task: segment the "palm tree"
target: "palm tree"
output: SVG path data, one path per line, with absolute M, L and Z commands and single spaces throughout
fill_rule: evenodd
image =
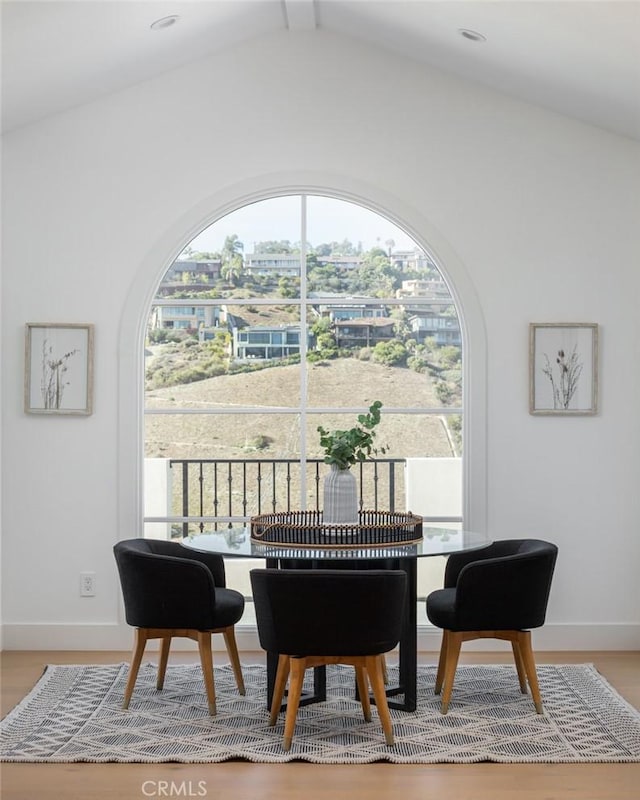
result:
M 242 269 L 243 265 L 241 257 L 236 255 L 230 260 L 223 263 L 221 267 L 221 277 L 235 287 L 242 273 Z
M 238 256 L 244 249 L 244 245 L 238 238 L 237 233 L 226 237 L 221 253 L 223 262 L 233 259 L 234 256 Z
M 221 269 L 221 274 L 224 279 L 229 281 L 232 285 L 236 285 L 242 273 L 243 262 L 242 253 L 244 246 L 236 234 L 234 234 L 226 237 L 221 253 L 221 258 L 222 262 Z

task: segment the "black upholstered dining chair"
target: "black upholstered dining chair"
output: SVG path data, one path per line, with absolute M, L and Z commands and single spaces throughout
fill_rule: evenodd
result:
M 442 692 L 441 712 L 446 715 L 449 706 L 460 649 L 463 642 L 481 638 L 497 638 L 511 643 L 521 691 L 526 694 L 528 681 L 537 713 L 542 713 L 542 704 L 531 642 L 531 630 L 544 624 L 557 553 L 557 545 L 541 540 L 524 539 L 497 541 L 482 550 L 449 555 L 445 571 L 444 587 L 429 594 L 426 600 L 426 612 L 430 622 L 443 630 L 443 634 L 435 686 L 436 695 Z
M 275 725 L 289 677 L 290 681 L 286 711 L 283 744 L 285 751 L 291 747 L 304 676 L 307 668 L 335 664 L 353 665 L 355 669 L 358 691 L 365 720 L 370 722 L 371 712 L 367 677 L 370 682 L 387 745 L 393 745 L 393 729 L 384 686 L 382 656 L 398 645 L 403 619 L 407 576 L 403 570 L 255 569 L 250 572 L 260 644 L 268 652 L 278 654 L 278 664 L 270 715 L 270 724 Z
M 136 628 L 133 653 L 122 707 L 127 708 L 132 695 L 146 643 L 150 639 L 162 639 L 157 678 L 157 690 L 163 687 L 172 637 L 185 637 L 197 641 L 210 714 L 215 715 L 216 705 L 211 636 L 214 632 L 223 634 L 239 692 L 244 696 L 245 690 L 235 637 L 234 625 L 241 619 L 244 609 L 244 597 L 240 592 L 226 588 L 224 562 L 221 556 L 186 549 L 176 542 L 140 538 L 120 541 L 113 547 L 120 578 L 127 622 Z

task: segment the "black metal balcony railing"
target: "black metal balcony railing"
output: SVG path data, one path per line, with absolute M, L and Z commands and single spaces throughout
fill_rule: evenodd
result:
M 231 526 L 233 522 L 248 521 L 251 516 L 262 513 L 283 511 L 300 508 L 303 482 L 307 510 L 321 510 L 323 478 L 328 468 L 320 457 L 303 462 L 292 459 L 170 459 L 169 466 L 174 471 L 171 482 L 171 505 L 176 515 L 182 518 L 182 535 L 187 537 L 190 523 L 185 518 L 211 518 L 210 523 L 217 530 L 221 524 Z M 369 460 L 356 464 L 352 469 L 357 479 L 360 508 L 376 510 L 381 509 L 392 511 L 403 506 L 405 491 L 405 459 L 399 458 Z M 199 521 L 198 526 L 200 532 L 204 532 L 205 522 Z

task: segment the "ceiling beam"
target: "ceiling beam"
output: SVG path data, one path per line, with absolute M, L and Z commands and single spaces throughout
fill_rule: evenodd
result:
M 315 4 L 315 0 L 282 0 L 283 13 L 287 29 L 292 31 L 305 30 L 314 30 L 317 26 L 317 22 Z

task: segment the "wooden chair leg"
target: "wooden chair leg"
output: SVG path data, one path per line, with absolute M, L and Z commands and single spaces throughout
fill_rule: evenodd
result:
M 275 725 L 281 708 L 287 681 L 289 676 L 290 664 L 290 659 L 288 655 L 279 654 L 279 656 L 272 701 L 269 724 L 272 726 Z
M 207 631 L 198 631 L 197 635 L 197 639 L 203 675 L 208 702 L 209 712 L 212 716 L 216 716 L 216 704 L 215 689 L 213 669 L 213 658 L 211 644 L 211 632 Z
M 520 631 L 518 635 L 519 648 L 521 653 L 524 667 L 530 688 L 533 701 L 537 713 L 542 714 L 543 710 L 534 657 L 531 644 L 531 635 L 530 631 Z
M 365 661 L 366 669 L 371 685 L 383 731 L 385 735 L 386 744 L 389 746 L 394 746 L 394 739 L 392 722 L 387 700 L 381 660 L 381 656 L 366 656 Z
M 223 633 L 227 649 L 234 674 L 238 690 L 240 695 L 245 695 L 245 688 L 240 661 L 237 646 L 234 627 L 224 628 Z
M 123 702 L 123 708 L 127 709 L 133 692 L 142 658 L 146 644 L 147 638 L 147 633 L 146 629 L 135 628 L 134 644 L 128 678 L 125 690 Z
M 525 695 L 527 692 L 527 682 L 526 673 L 518 640 L 514 638 L 511 642 L 517 673 L 521 691 Z
M 438 664 L 434 694 L 440 694 L 444 679 L 444 674 L 447 652 L 447 643 L 448 631 L 443 629 L 442 638 Z
M 455 674 L 456 670 L 461 646 L 464 634 L 448 630 L 447 637 L 446 662 L 444 672 L 444 689 L 442 697 L 441 710 L 442 715 L 447 713 L 452 692 Z
M 169 635 L 162 638 L 160 657 L 158 668 L 156 688 L 159 690 L 163 689 L 164 682 L 168 660 L 172 637 Z
M 291 678 L 290 682 L 286 713 L 283 746 L 285 751 L 289 750 L 291 746 L 296 720 L 306 667 L 306 658 L 291 658 L 289 661 Z
M 388 672 L 386 658 L 385 654 L 382 654 L 381 658 L 382 660 L 383 679 L 386 686 L 389 682 L 388 677 Z
M 356 678 L 357 688 L 363 711 L 364 721 L 371 722 L 371 713 L 369 693 L 369 688 L 366 669 L 363 663 L 359 665 L 355 665 Z M 383 683 L 384 681 L 384 670 L 383 672 Z

